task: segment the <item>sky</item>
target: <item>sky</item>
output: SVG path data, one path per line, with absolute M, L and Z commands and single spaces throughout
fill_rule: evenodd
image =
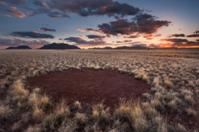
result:
M 198 15 L 199 11 L 199 0 L 120 0 L 0 0 L 0 49 L 12 46 L 27 45 L 33 48 L 38 48 L 46 44 L 53 43 L 63 43 L 76 45 L 82 48 L 107 47 L 131 46 L 134 47 L 139 46 L 143 47 L 162 48 L 174 47 L 181 48 L 199 48 L 199 19 Z

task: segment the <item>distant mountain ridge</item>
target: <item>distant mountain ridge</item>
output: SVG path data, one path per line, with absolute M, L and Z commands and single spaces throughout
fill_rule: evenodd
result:
M 19 45 L 21 46 L 11 47 L 5 48 L 8 49 L 32 49 L 32 48 L 26 45 Z
M 40 49 L 80 49 L 78 46 L 66 44 L 64 43 L 54 43 L 50 44 L 47 44 L 41 47 Z
M 139 44 L 141 45 L 137 44 L 139 45 L 127 46 L 121 46 L 113 48 L 111 47 L 97 48 L 91 48 L 94 49 L 114 49 L 112 50 L 117 49 L 147 49 L 149 48 L 145 45 L 143 45 Z

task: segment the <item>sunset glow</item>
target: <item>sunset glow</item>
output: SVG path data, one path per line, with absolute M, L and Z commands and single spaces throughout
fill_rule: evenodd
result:
M 81 48 L 92 48 L 97 47 L 101 48 L 106 47 L 130 46 L 142 44 L 152 48 L 198 48 L 199 42 L 197 41 L 199 37 L 199 20 L 198 16 L 199 8 L 195 5 L 199 5 L 199 0 L 189 0 L 191 1 L 184 0 L 166 1 L 152 0 L 149 2 L 145 0 L 144 1 L 134 0 L 133 2 L 130 0 L 109 0 L 105 1 L 95 0 L 96 1 L 88 0 L 82 0 L 84 4 L 82 4 L 77 0 L 71 2 L 62 0 L 54 1 L 56 0 L 28 0 L 4 1 L 0 1 L 0 30 L 0 48 L 3 49 L 10 46 L 27 45 L 33 48 L 38 48 L 46 44 L 53 43 L 65 43 L 79 46 Z

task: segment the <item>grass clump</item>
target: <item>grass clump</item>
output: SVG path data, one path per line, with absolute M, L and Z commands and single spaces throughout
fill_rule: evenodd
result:
M 115 114 L 116 119 L 117 119 L 122 122 L 128 122 L 129 126 L 129 129 L 131 129 L 131 131 L 143 131 L 147 129 L 148 125 L 144 114 L 140 105 L 141 104 L 135 104 L 131 102 L 126 102 L 122 101 L 120 104 L 118 109 L 116 109 Z
M 11 87 L 11 91 L 10 92 L 13 96 L 14 99 L 24 99 L 28 97 L 29 93 L 29 92 L 26 88 L 25 90 L 24 83 L 21 81 L 23 80 L 16 80 Z

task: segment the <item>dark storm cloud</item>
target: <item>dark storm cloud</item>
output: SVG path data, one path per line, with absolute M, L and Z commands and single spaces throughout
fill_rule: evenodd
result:
M 89 41 L 83 39 L 79 37 L 69 37 L 64 39 L 66 40 L 66 41 L 75 43 L 79 45 L 85 44 L 90 45 L 95 45 L 106 44 L 104 43 L 106 42 L 101 39 L 96 39 Z
M 10 34 L 10 35 L 18 37 L 33 38 L 37 38 L 40 39 L 38 38 L 45 39 L 53 39 L 54 37 L 54 36 L 49 34 L 45 34 L 33 32 L 14 32 Z
M 45 27 L 41 27 L 40 30 L 46 32 L 56 32 L 56 29 L 49 28 Z
M 88 35 L 86 36 L 90 39 L 101 39 L 105 37 L 106 36 L 94 35 Z
M 172 34 L 171 37 L 185 37 L 187 35 L 183 34 Z
M 126 35 L 135 33 L 139 33 L 150 34 L 154 33 L 160 28 L 164 26 L 168 26 L 170 22 L 169 21 L 157 20 L 154 16 L 147 14 L 139 14 L 141 15 L 137 15 L 132 21 L 130 21 L 126 19 L 119 19 L 115 21 L 113 21 L 109 23 L 105 23 L 98 26 L 100 31 L 104 32 L 106 34 L 116 35 L 121 34 L 126 34 Z
M 47 12 L 51 12 L 53 10 L 57 10 L 61 12 L 59 13 L 76 13 L 82 16 L 99 15 L 117 16 L 118 15 L 122 16 L 129 15 L 135 15 L 142 10 L 131 5 L 121 3 L 111 0 L 70 0 L 72 1 L 64 0 L 36 0 L 34 3 L 42 10 Z

